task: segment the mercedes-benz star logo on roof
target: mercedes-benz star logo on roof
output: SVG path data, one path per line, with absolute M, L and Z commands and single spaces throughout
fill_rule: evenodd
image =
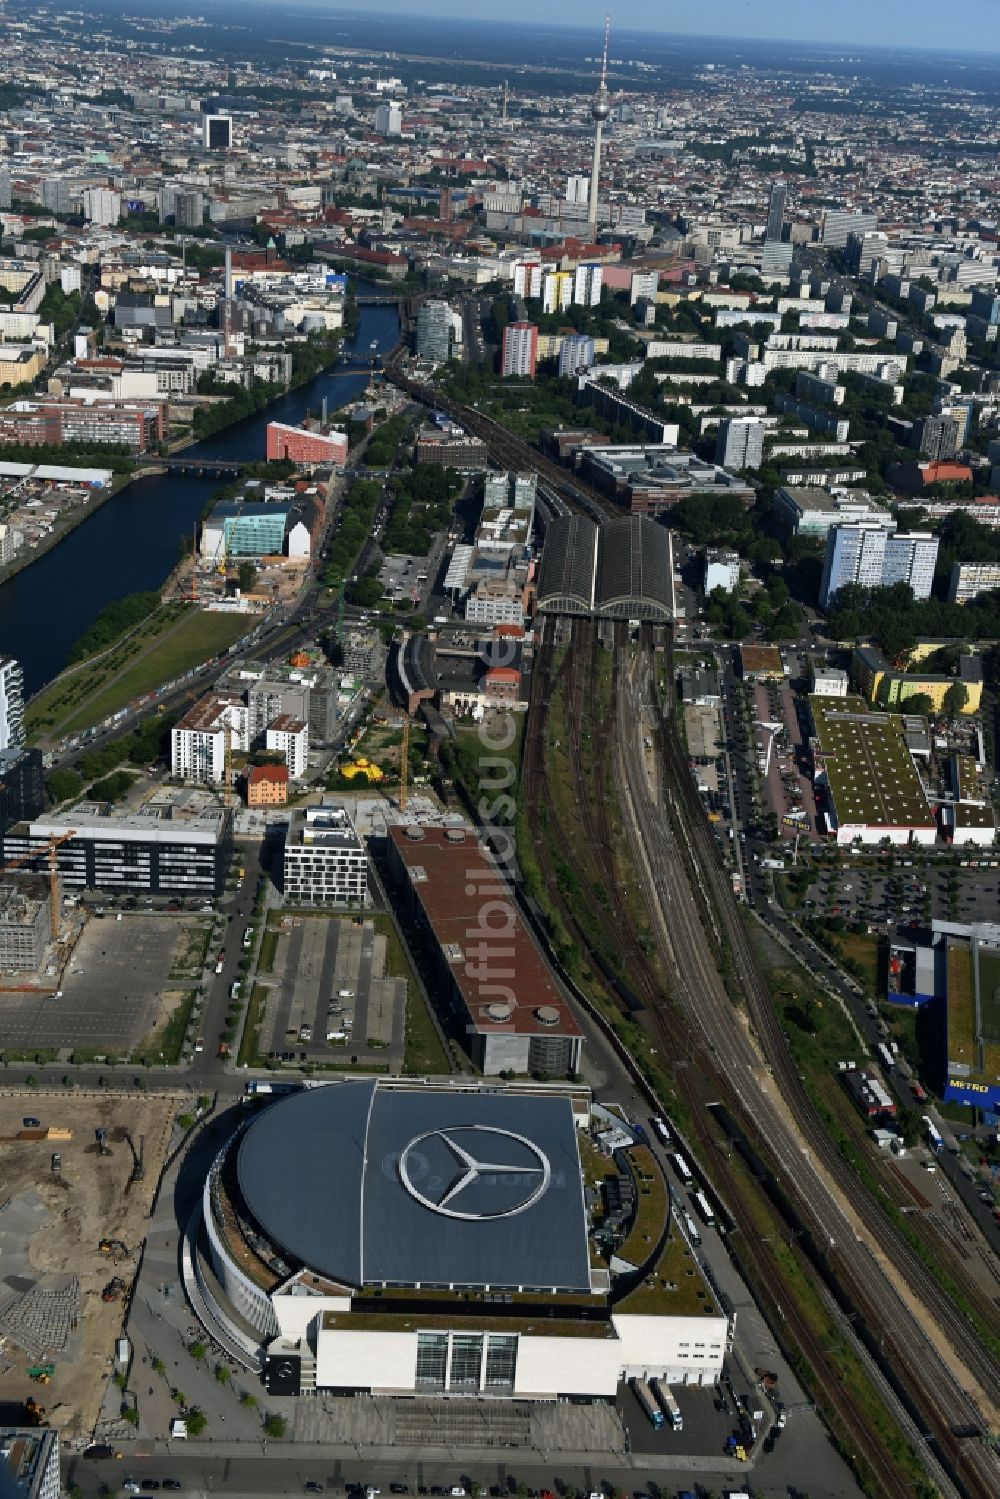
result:
M 425 1132 L 409 1142 L 399 1159 L 399 1171 L 404 1187 L 415 1200 L 433 1212 L 455 1219 L 470 1221 L 489 1221 L 516 1215 L 533 1206 L 549 1187 L 552 1166 L 545 1154 L 528 1138 L 509 1130 L 479 1125 L 465 1125 Z M 481 1149 L 469 1149 L 462 1137 L 493 1136 L 516 1144 L 521 1150 L 504 1154 L 523 1154 L 526 1158 L 519 1162 L 490 1160 L 485 1139 Z M 462 1210 L 461 1201 L 472 1202 L 471 1192 L 475 1187 L 509 1178 L 503 1206 L 490 1207 L 484 1198 L 483 1206 L 473 1210 Z M 432 1175 L 427 1158 L 417 1147 L 439 1141 L 456 1164 L 451 1177 Z M 427 1190 L 423 1191 L 413 1183 L 414 1172 L 427 1177 Z M 511 1189 L 521 1187 L 520 1196 Z

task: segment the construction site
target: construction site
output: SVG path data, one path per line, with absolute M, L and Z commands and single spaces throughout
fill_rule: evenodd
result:
M 64 1437 L 83 1437 L 92 1431 L 115 1359 L 116 1345 L 138 1267 L 151 1201 L 171 1140 L 178 1101 L 170 1097 L 81 1095 L 30 1090 L 0 1097 L 0 1400 L 11 1411 L 21 1406 L 20 1422 L 55 1426 Z

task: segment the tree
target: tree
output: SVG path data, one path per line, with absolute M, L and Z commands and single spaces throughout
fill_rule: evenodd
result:
M 197 1436 L 203 1432 L 207 1424 L 207 1418 L 202 1411 L 197 1409 L 188 1413 L 185 1419 L 189 1436 Z
M 151 1362 L 151 1366 L 154 1372 L 161 1375 L 165 1372 L 165 1363 L 160 1357 L 154 1357 Z
M 123 1408 L 121 1414 L 123 1420 L 128 1424 L 136 1428 L 139 1423 L 139 1415 L 138 1411 L 135 1407 L 130 1406 Z
M 239 1401 L 240 1405 L 247 1409 L 254 1409 L 257 1405 L 257 1398 L 249 1391 L 245 1390 L 240 1393 Z
M 268 1437 L 278 1439 L 282 1438 L 285 1434 L 287 1423 L 285 1418 L 277 1414 L 272 1413 L 267 1416 L 263 1424 L 263 1430 Z
M 79 796 L 83 789 L 84 782 L 77 772 L 68 768 L 52 770 L 46 780 L 46 789 L 53 802 L 58 803 Z
M 195 1340 L 187 1347 L 190 1354 L 195 1360 L 199 1361 L 204 1359 L 207 1351 L 206 1344 L 200 1340 Z
M 944 712 L 948 717 L 955 718 L 965 710 L 969 700 L 968 690 L 963 682 L 956 680 L 949 686 L 944 695 L 942 706 Z
M 216 1364 L 214 1372 L 215 1378 L 220 1384 L 225 1385 L 229 1383 L 232 1377 L 230 1368 L 223 1364 Z
M 929 694 L 921 692 L 907 696 L 898 703 L 898 711 L 919 716 L 929 716 L 934 710 L 934 703 Z

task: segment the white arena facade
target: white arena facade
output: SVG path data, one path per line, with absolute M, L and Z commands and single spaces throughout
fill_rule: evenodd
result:
M 211 1334 L 260 1370 L 270 1394 L 370 1394 L 532 1400 L 613 1399 L 623 1378 L 656 1376 L 669 1384 L 712 1384 L 721 1372 L 730 1329 L 672 1215 L 635 1256 L 627 1221 L 609 1241 L 601 1172 L 636 1194 L 651 1192 L 651 1152 L 602 1154 L 592 1140 L 590 1095 L 578 1088 L 463 1083 L 448 1085 L 369 1077 L 308 1086 L 254 1108 L 212 1164 L 184 1249 L 185 1278 L 194 1309 Z M 658 1201 L 670 1200 L 662 1176 L 657 1176 Z M 614 1253 L 624 1237 L 633 1259 Z

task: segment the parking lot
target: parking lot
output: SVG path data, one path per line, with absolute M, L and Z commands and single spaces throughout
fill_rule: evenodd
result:
M 1000 871 L 986 860 L 974 862 L 987 864 L 986 868 L 946 865 L 928 866 L 904 865 L 890 871 L 846 866 L 817 873 L 803 899 L 803 915 L 815 917 L 840 916 L 846 921 L 862 921 L 875 927 L 935 919 L 965 922 L 995 921 L 1000 902 Z
M 280 928 L 268 1003 L 261 1035 L 261 1050 L 287 1060 L 329 1062 L 345 1057 L 399 1067 L 403 1054 L 406 993 L 405 979 L 386 976 L 386 938 L 378 933 L 372 920 L 306 916 L 285 918 Z
M 3 1043 L 6 1051 L 58 1050 L 124 1051 L 140 1042 L 148 1033 L 165 1024 L 174 1008 L 200 977 L 200 934 L 205 924 L 194 917 L 160 916 L 127 912 L 118 919 L 111 915 L 87 920 L 64 971 L 60 989 L 51 994 L 4 992 L 0 1000 L 3 1017 Z

